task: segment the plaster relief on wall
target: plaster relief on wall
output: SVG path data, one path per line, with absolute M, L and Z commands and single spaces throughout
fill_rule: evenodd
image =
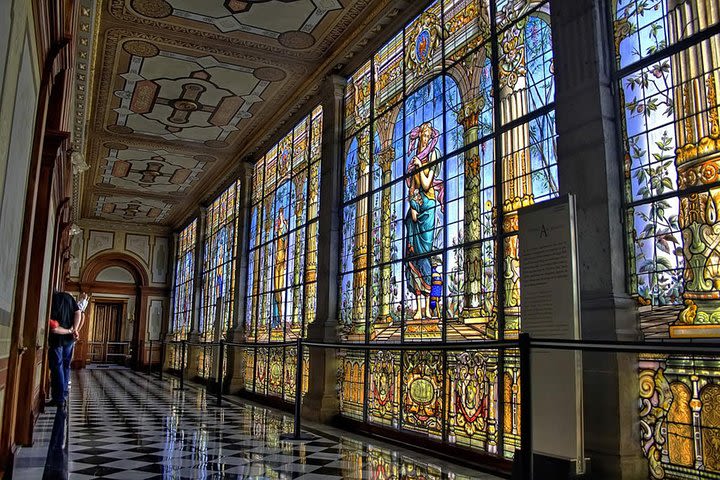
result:
M 82 256 L 84 241 L 83 234 L 77 234 L 72 237 L 71 248 L 70 271 L 71 277 L 79 277 L 80 273 L 80 268 L 82 264 Z
M 164 283 L 167 281 L 168 249 L 168 239 L 164 237 L 156 237 L 153 253 L 152 278 L 152 283 Z
M 163 313 L 163 301 L 159 299 L 154 299 L 149 302 L 148 325 L 148 340 L 157 340 L 160 336 Z
M 150 264 L 149 257 L 150 252 L 149 241 L 149 236 L 143 235 L 127 234 L 126 236 L 125 249 L 130 252 L 137 254 L 146 264 Z
M 111 249 L 113 248 L 114 240 L 114 232 L 96 231 L 90 231 L 88 242 L 86 258 L 90 258 L 100 252 Z

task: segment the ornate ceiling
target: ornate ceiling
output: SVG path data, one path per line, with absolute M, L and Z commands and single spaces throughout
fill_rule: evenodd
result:
M 313 106 L 306 104 L 328 73 L 338 70 L 409 2 L 394 0 L 101 0 L 81 0 L 83 5 L 77 49 L 84 53 L 79 59 L 76 81 L 74 149 L 84 150 L 89 169 L 77 177 L 80 194 L 76 199 L 76 219 L 82 218 L 174 227 L 185 220 L 196 204 L 210 200 L 215 192 L 237 169 L 240 159 L 250 158 L 269 142 L 290 115 Z M 94 63 L 87 58 L 94 47 Z

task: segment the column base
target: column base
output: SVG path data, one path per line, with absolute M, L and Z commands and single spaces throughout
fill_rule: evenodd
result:
M 235 394 L 245 389 L 245 349 L 238 347 L 233 347 L 227 346 L 228 373 L 227 386 L 227 392 L 231 394 Z M 242 343 L 245 339 L 243 333 L 235 330 L 232 335 L 232 342 L 237 343 Z
M 164 343 L 165 341 L 164 350 L 164 358 L 161 359 L 161 368 L 165 371 L 172 369 L 172 363 L 173 353 L 176 345 L 172 345 L 167 342 L 174 340 L 174 335 L 170 333 L 165 335 Z
M 198 366 L 198 350 L 200 347 L 193 346 L 191 345 L 187 345 L 187 361 L 185 371 L 185 379 L 191 379 L 196 377 L 199 375 Z M 188 338 L 187 340 L 188 344 L 195 343 L 199 343 L 199 336 L 197 332 L 192 332 L 188 334 Z
M 336 389 L 337 377 L 337 362 L 335 350 L 319 349 L 310 347 L 309 389 L 303 400 L 302 411 L 302 418 L 320 423 L 326 423 L 339 414 L 339 400 Z

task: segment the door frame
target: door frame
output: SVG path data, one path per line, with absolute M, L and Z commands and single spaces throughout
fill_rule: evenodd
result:
M 81 331 L 81 336 L 78 343 L 83 342 L 85 346 L 89 345 L 90 339 L 90 326 L 92 320 L 94 322 L 95 309 L 98 304 L 112 304 L 121 306 L 120 319 L 120 341 L 125 341 L 128 326 L 126 321 L 128 313 L 129 298 L 120 298 L 103 296 L 104 292 L 90 297 L 90 301 L 86 310 L 86 325 Z M 81 351 L 84 356 L 81 360 L 83 367 L 91 362 L 89 357 L 87 348 L 82 348 Z

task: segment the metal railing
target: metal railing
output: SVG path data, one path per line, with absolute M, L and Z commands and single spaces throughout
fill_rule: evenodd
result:
M 520 448 L 519 471 L 521 480 L 533 480 L 533 456 L 522 452 L 533 452 L 532 385 L 530 375 L 523 373 L 531 371 L 533 350 L 558 350 L 588 352 L 654 354 L 675 354 L 706 355 L 713 352 L 716 356 L 720 347 L 720 343 L 702 342 L 675 342 L 591 341 L 544 339 L 531 338 L 529 334 L 520 334 L 518 340 L 508 341 L 466 342 L 456 342 L 441 344 L 427 342 L 407 343 L 403 344 L 333 343 L 310 341 L 298 338 L 295 342 L 274 342 L 270 343 L 240 342 L 227 342 L 222 339 L 218 342 L 158 341 L 161 345 L 164 359 L 165 345 L 179 345 L 181 350 L 180 360 L 180 390 L 184 390 L 184 380 L 186 373 L 186 354 L 188 347 L 219 348 L 220 354 L 217 360 L 217 370 L 215 380 L 217 384 L 216 405 L 222 407 L 224 354 L 226 347 L 251 348 L 274 348 L 297 347 L 297 359 L 295 383 L 294 422 L 293 432 L 282 436 L 283 440 L 300 441 L 311 439 L 302 433 L 301 412 L 302 407 L 303 349 L 307 347 L 343 350 L 376 351 L 415 351 L 426 350 L 439 351 L 494 350 L 502 351 L 511 350 L 519 350 L 520 382 Z M 162 380 L 162 367 L 159 375 Z

